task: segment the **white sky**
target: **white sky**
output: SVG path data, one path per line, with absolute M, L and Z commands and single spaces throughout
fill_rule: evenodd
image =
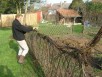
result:
M 71 3 L 73 1 L 71 0 L 47 0 L 47 3 L 58 3 L 62 2 L 67 1 L 67 3 Z M 88 0 L 83 0 L 83 1 L 87 1 Z M 90 1 L 92 0 L 89 0 Z

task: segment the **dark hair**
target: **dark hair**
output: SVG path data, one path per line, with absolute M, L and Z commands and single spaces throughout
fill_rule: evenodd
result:
M 16 14 L 15 18 L 17 18 L 24 15 L 20 14 Z

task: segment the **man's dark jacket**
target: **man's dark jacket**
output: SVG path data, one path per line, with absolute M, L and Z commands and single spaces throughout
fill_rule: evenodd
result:
M 32 27 L 28 27 L 21 25 L 21 23 L 16 19 L 15 19 L 12 24 L 12 26 L 13 38 L 18 41 L 24 40 L 25 38 L 25 34 L 24 36 L 25 33 L 33 30 L 33 28 Z

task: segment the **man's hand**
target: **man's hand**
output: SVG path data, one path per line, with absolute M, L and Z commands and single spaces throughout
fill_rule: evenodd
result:
M 38 27 L 33 27 L 33 30 L 38 30 Z

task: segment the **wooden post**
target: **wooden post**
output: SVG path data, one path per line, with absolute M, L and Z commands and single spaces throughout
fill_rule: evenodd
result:
M 74 20 L 74 26 L 76 22 L 75 22 L 77 17 L 75 17 Z

